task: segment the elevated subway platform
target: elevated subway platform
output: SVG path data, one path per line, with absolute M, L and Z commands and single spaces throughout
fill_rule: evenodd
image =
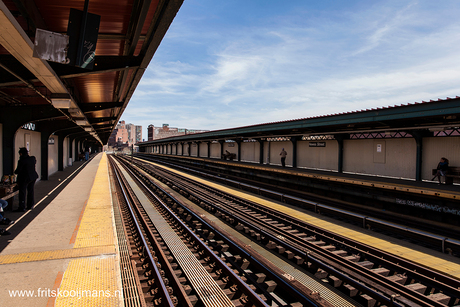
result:
M 36 207 L 17 219 L 17 223 L 8 229 L 13 235 L 0 237 L 0 241 L 9 240 L 9 244 L 0 252 L 0 273 L 2 277 L 2 288 L 0 296 L 0 306 L 69 306 L 83 303 L 88 306 L 122 306 L 121 285 L 118 256 L 107 161 L 106 154 L 98 154 L 71 178 L 66 186 L 46 205 L 46 197 L 37 202 Z M 37 183 L 36 188 L 38 193 L 41 186 Z M 86 292 L 81 291 L 91 291 L 91 296 Z M 48 195 L 55 193 L 50 191 Z
M 110 186 L 108 182 L 107 160 L 105 155 L 99 154 L 84 166 L 58 195 L 44 208 L 44 202 L 37 201 L 37 206 L 27 216 L 40 211 L 21 232 L 13 227 L 9 230 L 16 236 L 0 254 L 0 272 L 4 286 L 0 296 L 0 305 L 12 306 L 23 305 L 47 306 L 48 304 L 58 306 L 68 306 L 73 303 L 70 297 L 51 298 L 48 291 L 58 290 L 62 291 L 79 290 L 104 290 L 115 295 L 120 288 L 120 279 L 117 246 L 114 233 L 114 226 L 111 202 Z M 458 260 L 448 255 L 444 255 L 418 247 L 411 248 L 404 242 L 397 243 L 392 239 L 378 238 L 365 230 L 348 230 L 350 226 L 335 226 L 337 222 L 321 225 L 321 227 L 330 228 L 348 236 L 359 238 L 373 245 L 378 244 L 383 249 L 392 249 L 395 254 L 426 262 L 427 266 L 446 271 L 449 275 L 458 277 Z M 296 208 L 287 206 L 278 202 L 269 201 L 260 197 L 267 205 L 280 206 L 277 210 L 291 210 L 293 215 L 299 218 L 320 223 L 325 221 Z M 103 306 L 121 306 L 120 297 L 98 297 L 90 297 L 86 305 Z M 23 290 L 36 291 L 40 289 L 46 292 L 40 292 L 40 297 L 11 297 L 9 290 Z M 240 191 L 235 190 L 234 194 L 242 193 L 242 197 L 247 197 Z M 0 242 L 11 237 L 0 237 Z

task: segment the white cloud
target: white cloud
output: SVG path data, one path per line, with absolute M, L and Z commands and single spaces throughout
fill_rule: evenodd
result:
M 443 14 L 456 15 L 460 9 L 455 6 L 448 11 L 433 5 L 428 12 L 426 3 L 409 1 L 389 7 L 386 1 L 361 11 L 347 11 L 341 14 L 317 16 L 312 20 L 304 20 L 299 16 L 278 18 L 275 24 L 235 26 L 219 37 L 211 27 L 207 32 L 194 32 L 186 23 L 174 21 L 171 36 L 167 35 L 140 83 L 123 117 L 129 122 L 143 125 L 168 123 L 173 127 L 200 129 L 219 129 L 344 112 L 460 95 L 460 61 L 456 49 L 460 42 L 460 22 L 453 18 L 444 18 Z

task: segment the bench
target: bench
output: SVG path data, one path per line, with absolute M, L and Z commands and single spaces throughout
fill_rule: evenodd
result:
M 19 190 L 15 190 L 17 186 L 17 184 L 15 183 L 11 185 L 4 185 L 0 186 L 0 198 L 3 200 L 8 201 L 9 205 L 6 210 L 12 211 L 13 201 L 13 197 L 19 194 Z
M 452 185 L 455 178 L 456 179 L 460 178 L 460 167 L 449 166 L 445 176 L 445 184 L 448 185 Z M 437 172 L 437 169 L 432 169 L 432 175 L 435 176 Z
M 231 153 L 226 155 L 224 154 L 222 155 L 222 159 L 224 160 L 228 160 L 227 159 L 231 161 L 234 161 L 232 160 L 236 159 L 236 155 L 235 153 Z

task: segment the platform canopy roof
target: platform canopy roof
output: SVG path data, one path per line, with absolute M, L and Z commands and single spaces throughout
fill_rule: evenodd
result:
M 286 137 L 321 138 L 333 136 L 337 138 L 370 138 L 412 136 L 416 135 L 425 136 L 460 136 L 460 97 L 418 102 L 392 106 L 319 116 L 246 126 L 200 133 L 169 137 L 138 143 L 141 148 L 153 145 L 193 142 L 204 142 L 228 140 L 259 139 L 263 140 L 267 139 L 282 140 Z
M 119 120 L 142 76 L 181 5 L 184 0 L 0 0 L 0 114 L 0 120 L 5 125 L 18 114 L 28 113 L 33 115 L 23 117 L 21 125 L 35 122 L 52 121 L 57 129 L 71 129 L 84 132 L 102 144 L 106 144 L 111 133 Z M 57 41 L 73 28 L 73 35 L 68 35 L 71 46 L 76 44 L 82 46 L 79 56 L 83 59 L 91 44 L 95 43 L 95 56 L 91 65 L 86 66 L 85 62 L 78 64 L 66 64 L 63 60 L 53 55 L 63 51 Z M 69 27 L 69 18 L 71 9 L 81 12 L 78 19 L 71 19 L 73 27 Z M 96 35 L 97 41 L 86 42 L 87 35 L 97 29 Z M 95 23 L 94 18 L 86 17 L 93 15 L 100 16 L 100 24 Z

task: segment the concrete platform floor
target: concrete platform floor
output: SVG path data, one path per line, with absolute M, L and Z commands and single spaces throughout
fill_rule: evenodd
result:
M 56 173 L 47 181 L 41 181 L 36 184 L 36 205 L 34 209 L 25 213 L 5 212 L 9 218 L 18 220 L 9 228 L 11 235 L 1 237 L 0 270 L 2 285 L 0 292 L 0 306 L 122 306 L 121 284 L 119 272 L 119 263 L 113 223 L 113 216 L 107 168 L 107 158 L 105 154 L 99 154 L 83 165 L 79 162 L 61 172 Z

